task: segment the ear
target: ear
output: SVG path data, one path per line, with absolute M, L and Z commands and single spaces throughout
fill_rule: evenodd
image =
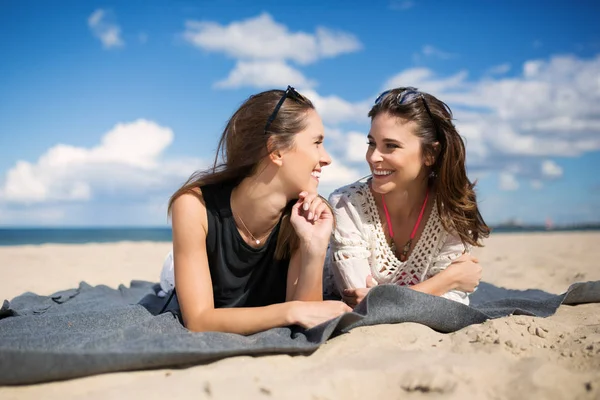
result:
M 275 145 L 274 139 L 271 136 L 267 141 L 267 149 L 269 153 L 269 157 L 270 161 L 279 166 L 281 166 L 283 163 L 282 151 L 278 150 Z
M 430 167 L 434 165 L 439 155 L 441 148 L 441 146 L 439 142 L 434 142 L 431 147 L 431 151 L 426 153 L 425 157 L 424 162 L 427 167 Z
M 281 167 L 283 163 L 283 159 L 282 154 L 280 150 L 276 150 L 269 153 L 269 159 L 276 165 Z

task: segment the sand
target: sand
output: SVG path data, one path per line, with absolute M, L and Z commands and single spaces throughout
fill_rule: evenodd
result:
M 448 399 L 600 399 L 600 304 L 562 306 L 555 315 L 547 318 L 511 316 L 468 327 L 452 334 L 441 334 L 419 324 L 409 323 L 360 328 L 331 340 L 310 356 L 233 357 L 206 365 L 174 370 L 158 370 L 107 374 L 48 384 L 0 388 L 0 399 L 76 398 L 97 399 L 124 398 L 165 399 L 185 398 L 204 399 L 369 399 L 373 398 Z M 0 247 L 0 268 L 5 279 L 0 288 L 0 297 L 11 298 L 27 290 L 42 294 L 76 286 L 82 279 L 92 284 L 107 284 L 112 287 L 137 279 L 156 281 L 163 259 L 170 247 L 169 243 L 116 243 L 106 244 Z M 573 282 L 600 279 L 600 233 L 540 233 L 536 234 L 497 234 L 487 240 L 486 247 L 476 252 L 484 269 L 484 281 L 515 289 L 536 288 L 555 293 L 563 292 Z

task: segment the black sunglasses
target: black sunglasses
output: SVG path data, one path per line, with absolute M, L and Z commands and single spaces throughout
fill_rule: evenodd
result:
M 440 139 L 441 138 L 437 123 L 431 112 L 430 108 L 424 94 L 417 89 L 413 87 L 405 87 L 403 88 L 397 88 L 401 91 L 396 95 L 396 100 L 399 105 L 409 104 L 416 101 L 420 98 L 435 128 L 437 138 Z M 395 89 L 385 91 L 379 95 L 375 101 L 374 105 L 379 105 L 387 95 Z
M 286 98 L 290 98 L 302 102 L 306 101 L 306 98 L 302 95 L 294 88 L 288 85 L 288 86 L 282 97 L 277 104 L 273 112 L 268 119 L 264 129 L 264 133 L 267 134 L 270 126 L 275 119 L 278 113 Z

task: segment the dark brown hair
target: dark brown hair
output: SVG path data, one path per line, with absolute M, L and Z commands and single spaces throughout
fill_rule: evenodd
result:
M 475 184 L 468 179 L 465 163 L 466 159 L 465 145 L 452 121 L 453 117 L 450 108 L 443 102 L 429 94 L 421 92 L 410 101 L 400 105 L 398 98 L 405 88 L 397 88 L 386 93 L 372 108 L 367 115 L 372 119 L 382 113 L 387 113 L 402 120 L 413 121 L 418 125 L 414 134 L 420 138 L 424 157 L 433 157 L 435 161 L 431 168 L 430 183 L 436 194 L 437 206 L 441 221 L 445 229 L 450 232 L 457 232 L 463 243 L 481 247 L 480 240 L 489 236 L 491 230 L 484 221 L 478 208 L 474 188 Z M 428 112 L 424 102 L 426 101 L 432 116 Z M 434 147 L 439 142 L 439 148 Z
M 274 120 L 270 123 L 268 132 L 265 132 L 265 127 L 277 104 L 286 93 L 281 90 L 269 90 L 249 97 L 230 118 L 222 134 L 218 145 L 213 167 L 203 171 L 197 171 L 171 196 L 168 206 L 168 214 L 170 215 L 174 201 L 180 196 L 189 193 L 201 197 L 193 190 L 209 184 L 226 183 L 239 184 L 243 179 L 255 174 L 261 161 L 273 151 L 291 149 L 294 145 L 294 135 L 307 127 L 306 113 L 314 108 L 312 102 L 305 97 L 295 98 L 286 97 Z M 282 218 L 275 257 L 279 260 L 290 255 L 292 250 L 297 246 L 298 240 L 290 221 L 291 207 L 287 207 Z

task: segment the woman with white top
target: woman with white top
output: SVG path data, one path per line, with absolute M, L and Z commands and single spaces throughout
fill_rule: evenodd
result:
M 452 113 L 447 105 L 431 95 L 410 87 L 388 90 L 378 97 L 368 115 L 371 119 L 366 158 L 372 173 L 371 177 L 338 189 L 329 198 L 337 221 L 325 267 L 325 295 L 340 295 L 349 306 L 354 306 L 362 300 L 372 286 L 379 284 L 394 284 L 468 304 L 468 293 L 474 291 L 481 278 L 481 268 L 476 259 L 468 255 L 472 246 L 481 246 L 480 240 L 488 236 L 490 231 L 479 212 L 473 187 L 467 176 L 465 164 L 465 146 L 452 121 Z

